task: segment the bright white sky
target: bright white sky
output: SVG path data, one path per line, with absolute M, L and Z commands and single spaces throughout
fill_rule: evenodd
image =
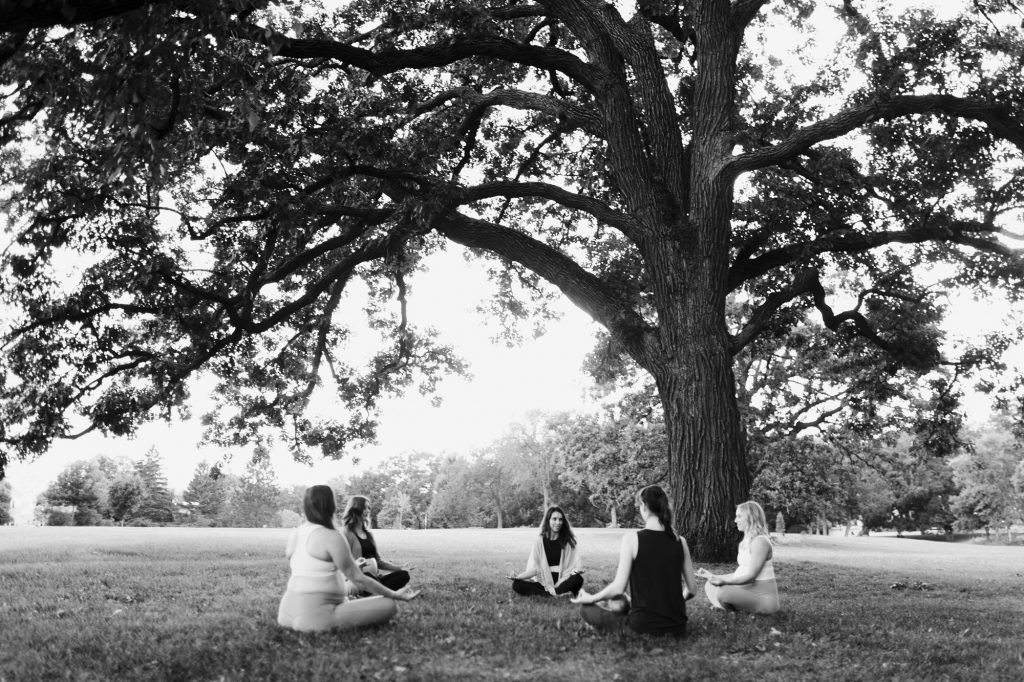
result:
M 584 394 L 588 381 L 579 369 L 585 353 L 591 349 L 596 326 L 589 317 L 563 299 L 559 303 L 564 318 L 549 325 L 548 334 L 512 349 L 492 339 L 497 329 L 475 309 L 491 289 L 482 270 L 465 262 L 455 250 L 432 261 L 430 272 L 416 276 L 409 312 L 414 325 L 437 327 L 445 341 L 454 345 L 470 364 L 473 378 L 452 377 L 443 382 L 438 392 L 445 400 L 438 409 L 413 390 L 406 397 L 384 403 L 379 444 L 352 452 L 361 459 L 358 469 L 349 458 L 308 466 L 295 463 L 281 446 L 273 451 L 273 464 L 284 485 L 317 483 L 341 475 L 350 475 L 389 456 L 413 451 L 462 453 L 492 441 L 529 410 L 590 410 Z M 220 449 L 197 447 L 201 431 L 197 420 L 207 408 L 200 391 L 194 391 L 193 420 L 173 424 L 157 423 L 144 426 L 134 439 L 109 439 L 95 433 L 78 440 L 57 443 L 47 455 L 32 463 L 15 462 L 8 465 L 7 476 L 14 488 L 14 515 L 18 523 L 30 522 L 36 497 L 68 463 L 100 454 L 138 459 L 153 445 L 161 453 L 169 483 L 178 493 L 185 488 L 200 460 L 219 460 Z M 982 305 L 965 298 L 954 302 L 947 327 L 952 335 L 981 333 L 1006 326 L 1007 307 L 998 303 Z M 973 396 L 968 402 L 969 418 L 980 421 L 987 416 L 987 401 Z M 250 453 L 241 451 L 234 453 L 229 469 L 240 474 Z M 1011 354 L 1011 363 L 1024 366 L 1024 351 L 1017 349 Z M 826 38 L 831 31 L 823 26 L 817 38 Z M 906 5 L 932 4 L 926 0 L 916 0 Z

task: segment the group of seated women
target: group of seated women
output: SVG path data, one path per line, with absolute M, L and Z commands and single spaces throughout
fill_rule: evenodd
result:
M 583 589 L 583 570 L 579 543 L 562 508 L 548 507 L 523 572 L 509 571 L 513 591 L 524 596 L 568 597 L 581 606 L 582 620 L 602 632 L 625 628 L 645 634 L 685 635 L 687 601 L 696 595 L 696 576 L 706 579 L 705 592 L 713 608 L 768 614 L 780 609 L 772 559 L 772 547 L 764 511 L 755 501 L 744 502 L 736 508 L 735 525 L 743 534 L 736 571 L 718 575 L 701 568 L 695 572 L 686 540 L 672 529 L 669 499 L 661 487 L 654 484 L 639 491 L 636 502 L 645 527 L 623 535 L 615 578 L 594 595 Z M 368 526 L 369 510 L 367 497 L 355 496 L 348 500 L 340 532 L 333 526 L 336 508 L 332 489 L 321 485 L 307 489 L 304 500 L 306 522 L 293 531 L 286 550 L 292 573 L 279 607 L 278 624 L 297 630 L 310 631 L 383 623 L 396 614 L 396 602 L 414 599 L 419 593 L 409 587 L 410 571 L 382 559 Z
M 343 517 L 344 529 L 340 533 L 334 526 L 336 504 L 333 489 L 324 485 L 315 485 L 306 490 L 303 504 L 306 521 L 292 532 L 285 552 L 290 562 L 291 574 L 278 613 L 278 624 L 300 631 L 317 631 L 383 623 L 396 613 L 396 601 L 410 601 L 419 593 L 408 586 L 409 573 L 381 560 L 366 522 L 368 507 L 366 498 L 357 496 L 350 499 Z M 351 599 L 356 593 L 372 595 L 363 598 Z M 396 569 L 383 576 L 381 570 Z

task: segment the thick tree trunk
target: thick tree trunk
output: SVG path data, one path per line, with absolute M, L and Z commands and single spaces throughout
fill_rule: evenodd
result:
M 690 145 L 687 212 L 668 224 L 645 255 L 652 277 L 661 333 L 662 361 L 653 370 L 664 408 L 668 438 L 670 487 L 676 521 L 697 559 L 705 561 L 733 561 L 739 536 L 733 523 L 735 506 L 746 499 L 751 479 L 746 461 L 744 435 L 737 403 L 732 351 L 725 316 L 729 280 L 733 179 L 721 174 L 736 142 L 732 132 L 736 75 L 735 66 L 737 33 L 730 19 L 730 3 L 724 0 L 695 3 L 694 22 L 696 51 L 699 56 L 693 89 L 694 127 Z
M 694 333 L 679 353 L 675 371 L 657 381 L 664 407 L 669 448 L 670 489 L 677 526 L 687 541 L 695 558 L 702 561 L 734 561 L 739 536 L 733 522 L 735 507 L 746 499 L 751 478 L 745 460 L 744 440 L 735 396 L 730 354 L 719 344 Z

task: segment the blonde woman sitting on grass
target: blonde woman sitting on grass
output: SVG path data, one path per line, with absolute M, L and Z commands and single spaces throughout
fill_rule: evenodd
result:
M 388 620 L 397 612 L 396 601 L 410 601 L 419 594 L 408 587 L 395 591 L 364 575 L 354 560 L 348 544 L 334 527 L 333 520 L 336 509 L 334 494 L 329 486 L 317 485 L 306 489 L 303 506 L 306 521 L 292 532 L 286 550 L 291 572 L 286 591 L 279 605 L 278 625 L 300 631 L 318 631 L 378 624 Z M 348 601 L 343 576 L 357 588 L 377 596 Z
M 776 613 L 780 607 L 776 580 L 772 560 L 773 551 L 764 511 L 758 503 L 748 500 L 737 507 L 734 524 L 745 535 L 739 546 L 736 571 L 728 574 L 714 574 L 701 567 L 695 574 L 699 577 L 706 578 L 705 591 L 713 606 L 717 608 L 764 614 Z

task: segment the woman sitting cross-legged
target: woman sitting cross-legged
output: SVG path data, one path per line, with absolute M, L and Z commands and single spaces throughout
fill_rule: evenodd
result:
M 512 581 L 512 588 L 516 593 L 526 596 L 560 596 L 578 593 L 583 584 L 581 558 L 576 538 L 562 509 L 556 505 L 547 509 L 542 522 L 539 534 L 531 549 L 526 569 L 523 573 L 510 572 L 508 576 Z
M 393 590 L 398 590 L 409 583 L 411 567 L 405 568 L 386 561 L 380 557 L 374 537 L 369 530 L 370 510 L 368 497 L 359 495 L 349 497 L 342 518 L 344 528 L 343 533 L 352 554 L 364 573 Z
M 744 535 L 738 550 L 736 571 L 728 574 L 714 574 L 701 567 L 696 574 L 706 579 L 705 592 L 714 607 L 763 614 L 776 613 L 780 607 L 776 580 L 772 561 L 773 549 L 770 539 L 765 513 L 759 504 L 753 501 L 746 501 L 736 508 L 735 525 Z
M 333 517 L 336 511 L 334 494 L 329 486 L 317 485 L 306 489 L 303 505 L 306 521 L 291 533 L 286 552 L 290 564 L 291 572 L 286 591 L 279 605 L 278 624 L 300 631 L 319 631 L 383 623 L 397 612 L 396 600 L 410 601 L 419 594 L 408 588 L 395 591 L 365 576 L 357 566 L 347 544 L 334 528 Z M 365 599 L 348 601 L 343 576 L 358 588 L 376 595 Z
M 685 601 L 694 596 L 695 585 L 691 559 L 686 540 L 673 531 L 671 521 L 672 514 L 667 496 L 661 486 L 653 485 L 641 490 L 638 495 L 638 506 L 645 525 L 641 531 L 625 533 L 621 542 L 619 561 L 615 577 L 604 589 L 592 595 L 582 591 L 572 602 L 582 604 L 581 614 L 585 622 L 602 631 L 621 630 L 624 626 L 638 633 L 680 636 L 685 635 L 687 619 Z M 626 600 L 624 594 L 628 584 L 632 600 Z

